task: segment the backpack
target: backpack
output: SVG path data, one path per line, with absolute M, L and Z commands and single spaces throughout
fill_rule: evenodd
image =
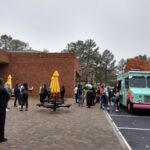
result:
M 24 96 L 28 96 L 28 90 L 23 89 L 22 92 L 23 97 Z
M 44 88 L 41 89 L 41 94 L 46 95 L 46 89 Z

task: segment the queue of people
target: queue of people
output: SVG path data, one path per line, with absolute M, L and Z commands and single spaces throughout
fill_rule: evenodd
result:
M 103 83 L 100 87 L 96 88 L 95 87 L 91 85 L 83 87 L 80 83 L 77 87 L 76 85 L 74 89 L 75 98 L 75 102 L 78 103 L 79 106 L 83 106 L 83 105 L 86 100 L 86 106 L 89 108 L 99 102 L 100 104 L 100 108 L 103 109 L 107 109 L 109 112 L 109 107 L 112 103 L 115 109 L 116 107 L 116 111 L 119 111 L 119 101 L 120 97 L 119 88 L 115 87 L 112 91 L 109 87 L 105 87 L 105 86 Z M 14 107 L 17 107 L 17 102 L 20 109 L 21 107 L 20 111 L 23 111 L 23 107 L 25 106 L 25 110 L 28 111 L 28 85 L 29 84 L 25 83 L 24 84 L 20 86 L 17 84 L 15 85 L 14 92 L 15 99 L 14 102 Z M 41 87 L 40 85 L 39 93 L 40 99 L 40 103 L 43 104 L 46 100 L 50 100 L 52 97 L 50 88 L 45 84 L 44 83 Z M 6 105 L 6 111 L 9 111 L 8 102 L 12 93 L 11 88 L 10 90 L 9 84 L 5 84 L 5 88 L 8 94 L 8 99 Z M 60 97 L 62 101 L 64 101 L 65 89 L 64 85 L 63 85 L 60 90 Z
M 105 85 L 103 84 L 99 87 L 96 89 L 94 86 L 90 85 L 86 87 L 86 85 L 83 89 L 83 86 L 79 84 L 78 86 L 75 86 L 74 90 L 75 98 L 75 102 L 78 103 L 79 106 L 83 106 L 84 101 L 86 100 L 86 106 L 89 108 L 94 105 L 96 104 L 94 103 L 100 103 L 100 108 L 104 110 L 105 108 L 108 112 L 110 109 L 111 104 L 115 109 L 116 111 L 120 111 L 119 110 L 120 94 L 119 89 L 118 87 L 114 87 L 113 89 L 108 88 L 110 87 L 105 87 Z
M 86 104 L 87 108 L 89 108 L 99 102 L 100 104 L 100 108 L 104 110 L 104 109 L 108 109 L 106 110 L 109 111 L 109 107 L 112 103 L 115 109 L 116 107 L 116 111 L 120 111 L 119 110 L 120 92 L 118 87 L 114 87 L 112 91 L 108 86 L 107 89 L 103 83 L 99 88 L 98 86 L 97 90 L 94 86 L 86 86 L 84 87 L 80 84 L 74 88 L 75 100 L 79 107 L 83 107 L 83 105 L 85 102 L 86 100 Z M 6 110 L 10 108 L 8 108 L 8 104 L 11 94 L 12 96 L 12 92 L 8 83 L 3 86 L 3 82 L 1 78 L 0 80 L 0 142 L 4 142 L 7 141 L 7 140 L 4 135 L 5 122 L 6 114 Z M 29 94 L 28 92 L 29 90 L 28 85 L 27 83 L 23 83 L 23 84 L 19 86 L 18 84 L 15 85 L 14 92 L 15 99 L 14 102 L 14 107 L 20 106 L 20 111 L 23 111 L 23 107 L 25 106 L 25 111 L 28 111 L 28 98 Z M 40 100 L 41 103 L 44 103 L 46 99 L 51 99 L 51 97 L 52 97 L 50 88 L 45 84 L 43 84 L 40 88 L 39 90 Z M 64 101 L 64 96 L 66 91 L 64 86 L 62 86 L 60 90 L 60 92 L 61 100 Z
M 75 102 L 78 103 L 78 106 L 83 106 L 83 105 L 86 100 L 86 106 L 89 108 L 94 105 L 95 105 L 95 101 L 96 93 L 95 89 L 92 85 L 87 87 L 86 86 L 84 87 L 80 84 L 77 85 L 79 86 L 75 86 L 74 90 L 75 98 Z
M 105 86 L 103 83 L 100 88 L 100 107 L 101 109 L 105 109 L 106 108 L 109 112 L 109 107 L 112 105 L 116 111 L 119 111 L 120 95 L 120 91 L 118 87 L 115 87 L 111 89 L 109 87 L 105 87 Z

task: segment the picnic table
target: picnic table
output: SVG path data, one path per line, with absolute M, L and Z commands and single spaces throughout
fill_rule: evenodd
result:
M 37 106 L 42 107 L 53 109 L 53 111 L 56 111 L 56 109 L 62 107 L 68 108 L 72 105 L 70 104 L 65 104 L 64 101 L 57 99 L 59 100 L 52 99 L 48 99 L 50 100 L 45 100 L 44 103 L 37 104 Z

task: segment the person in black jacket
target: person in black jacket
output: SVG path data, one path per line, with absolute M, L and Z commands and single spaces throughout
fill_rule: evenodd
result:
M 47 94 L 47 85 L 45 84 L 41 87 L 40 94 L 40 103 L 43 104 L 44 104 Z
M 86 94 L 87 107 L 90 108 L 92 104 L 93 98 L 93 93 L 92 86 L 90 87 L 88 87 L 87 96 Z
M 65 89 L 65 87 L 63 85 L 61 88 L 60 94 L 61 92 L 61 100 L 64 101 Z
M 4 142 L 8 140 L 4 137 L 5 122 L 6 116 L 6 110 L 7 104 L 9 97 L 9 96 L 6 90 L 3 86 L 3 81 L 0 77 L 0 142 Z
M 19 111 L 23 111 L 23 106 L 26 105 L 26 107 L 25 111 L 28 111 L 28 85 L 29 84 L 25 83 L 24 82 L 23 87 L 21 90 L 22 97 L 21 100 L 22 98 L 21 102 L 22 100 L 21 105 L 21 110 Z
M 18 106 L 16 105 L 17 99 L 18 101 L 18 105 L 20 105 L 20 90 L 18 86 L 18 84 L 16 84 L 14 90 L 15 101 L 14 102 L 14 107 Z

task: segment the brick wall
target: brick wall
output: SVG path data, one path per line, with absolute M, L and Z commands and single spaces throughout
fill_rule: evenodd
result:
M 29 85 L 34 87 L 34 90 L 30 92 L 30 95 L 35 96 L 39 95 L 38 94 L 39 89 L 40 85 L 45 84 L 50 85 L 50 83 L 51 77 L 54 71 L 54 70 L 58 70 L 60 76 L 59 77 L 60 85 L 64 85 L 66 89 L 66 93 L 65 96 L 68 97 L 73 97 L 74 93 L 73 92 L 74 87 L 76 78 L 76 71 L 78 71 L 78 68 L 76 67 L 78 62 L 77 62 L 75 54 L 55 53 L 9 53 L 9 64 L 7 65 L 0 65 L 3 71 L 3 76 L 6 81 L 7 77 L 10 73 L 12 76 L 13 87 L 16 83 L 21 84 L 27 82 Z
M 5 64 L 5 63 L 9 63 L 9 53 L 5 52 L 5 51 L 0 49 L 0 63 Z

